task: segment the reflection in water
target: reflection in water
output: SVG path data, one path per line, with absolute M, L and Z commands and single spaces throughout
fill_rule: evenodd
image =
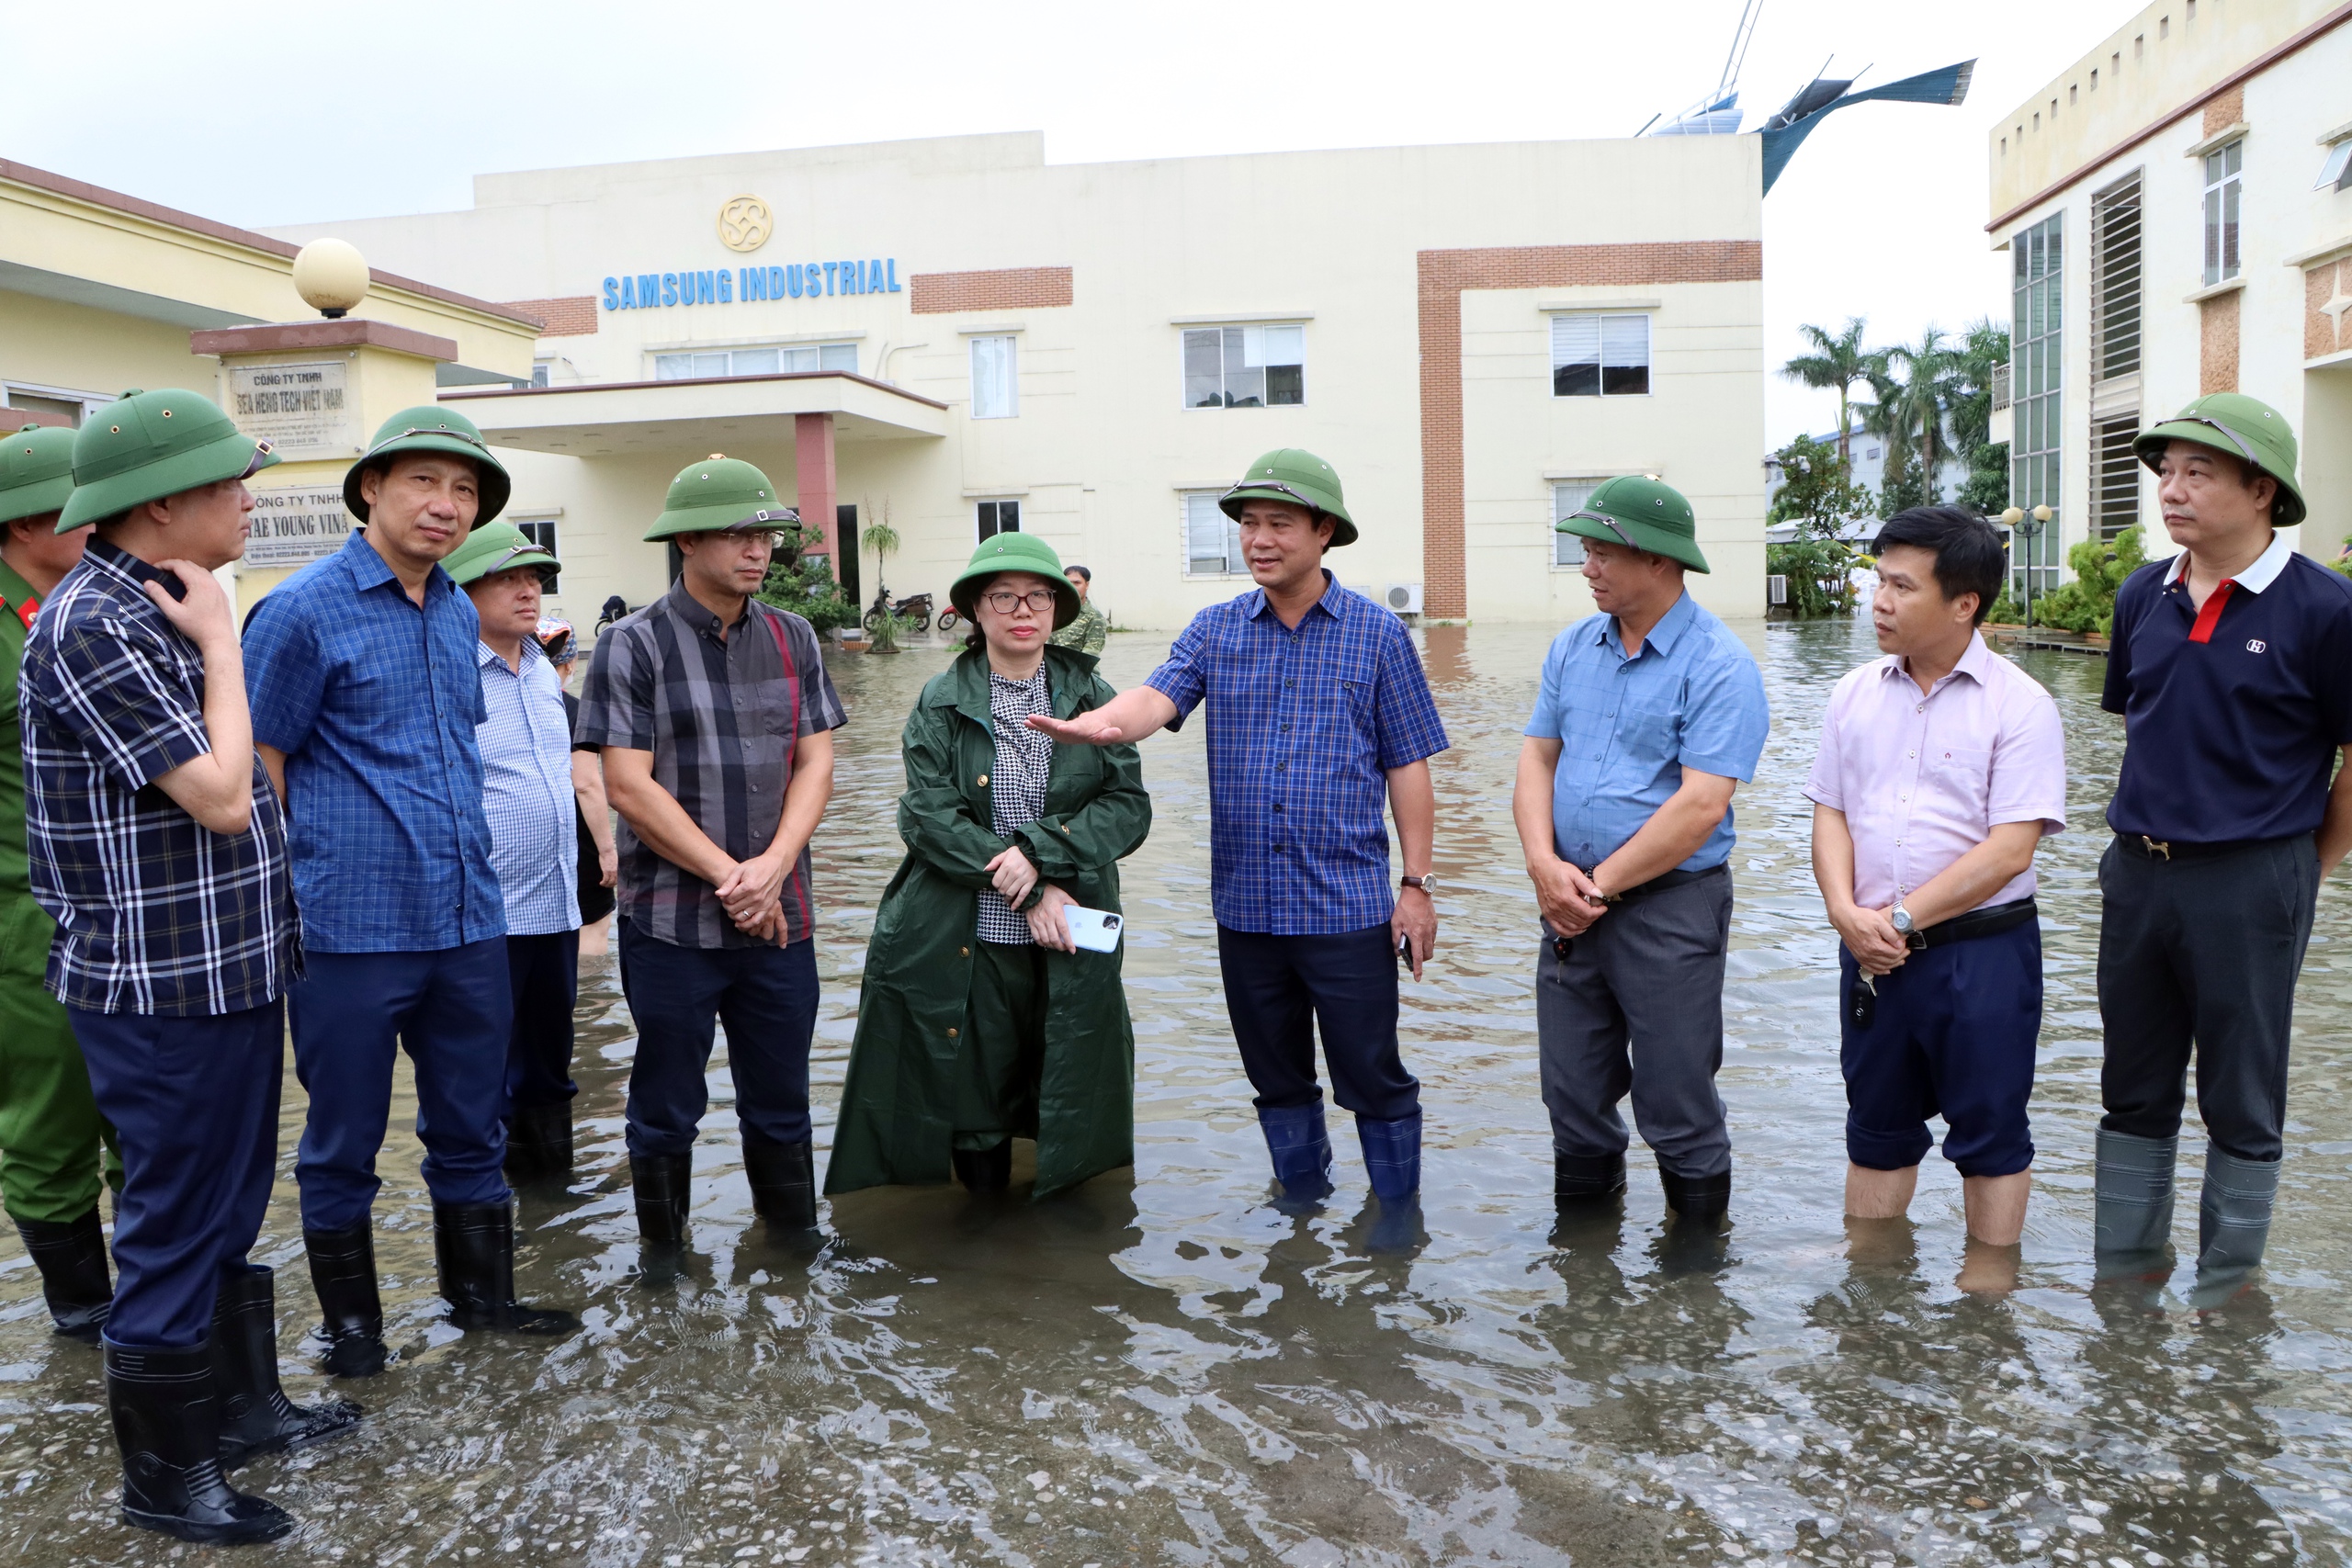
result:
M 2049 1004 L 2036 1101 L 2036 1205 L 2017 1257 L 1969 1256 L 1954 1174 L 1931 1157 L 1911 1223 L 1846 1225 L 1832 941 L 1810 885 L 1803 781 L 1829 684 L 1870 651 L 1863 626 L 1753 627 L 1777 720 L 1761 777 L 1741 795 L 1724 1074 L 1740 1177 L 1727 1233 L 1669 1230 L 1645 1160 L 1623 1204 L 1555 1219 L 1534 1061 L 1531 900 L 1509 818 L 1510 774 L 1547 631 L 1535 627 L 1430 628 L 1425 657 L 1456 749 L 1437 759 L 1444 930 L 1426 982 L 1406 986 L 1407 1061 L 1425 1080 L 1430 1148 L 1422 1204 L 1393 1213 L 1370 1202 L 1348 1139 L 1329 1204 L 1277 1207 L 1223 1011 L 1207 897 L 1206 800 L 1198 733 L 1155 739 L 1146 755 L 1156 833 L 1128 870 L 1139 1166 L 1041 1205 L 944 1189 L 854 1193 L 831 1206 L 832 1241 L 813 1254 L 774 1244 L 753 1219 L 729 1116 L 712 1116 L 696 1154 L 693 1253 L 673 1288 L 639 1285 L 619 1120 L 632 1035 L 608 960 L 582 976 L 580 1168 L 521 1195 L 526 1292 L 585 1303 L 583 1333 L 552 1347 L 451 1333 L 433 1292 L 429 1210 L 408 1138 L 389 1141 L 379 1241 L 394 1368 L 354 1391 L 371 1410 L 362 1436 L 246 1472 L 307 1521 L 281 1552 L 345 1563 L 1094 1563 L 2345 1562 L 2352 1538 L 2352 1312 L 2347 1312 L 2350 973 L 2331 963 L 2352 928 L 2325 897 L 2301 998 L 2285 1187 L 2267 1278 L 2215 1306 L 2191 1302 L 2165 1276 L 2094 1283 L 2090 1268 L 2090 1134 L 2097 1115 L 2096 857 L 2120 737 L 2096 705 L 2097 660 L 2030 655 L 2069 718 L 2075 829 L 2043 852 Z M 0 1273 L 0 1551 L 29 1563 L 162 1562 L 175 1548 L 120 1528 L 96 1356 L 49 1337 L 31 1270 L 10 1241 Z M 872 908 L 900 853 L 892 825 L 899 721 L 944 649 L 836 664 L 849 703 L 838 800 L 818 848 L 826 998 L 816 1064 L 820 1142 L 840 1085 Z M 300 1100 L 288 1105 L 280 1186 L 257 1257 L 281 1269 L 288 1387 L 314 1394 L 290 1166 Z M 1139 680 L 1163 644 L 1121 636 L 1105 661 L 1115 683 Z

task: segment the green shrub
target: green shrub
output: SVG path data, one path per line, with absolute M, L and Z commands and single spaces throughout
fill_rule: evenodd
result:
M 820 634 L 859 623 L 860 610 L 842 596 L 827 557 L 806 557 L 803 552 L 822 539 L 821 530 L 797 524 L 778 530 L 786 541 L 773 559 L 758 596 L 764 602 L 803 615 Z
M 2034 603 L 2035 623 L 2077 633 L 2109 634 L 2117 589 L 2132 571 L 2144 564 L 2141 530 L 2135 527 L 2120 533 L 2113 541 L 2085 540 L 2068 551 L 2068 561 L 2075 578 Z
M 1849 573 L 1858 558 L 1847 546 L 1834 539 L 1804 536 L 1791 543 L 1767 545 L 1767 573 L 1787 577 L 1790 610 L 1796 618 L 1817 618 L 1851 614 L 1854 599 Z

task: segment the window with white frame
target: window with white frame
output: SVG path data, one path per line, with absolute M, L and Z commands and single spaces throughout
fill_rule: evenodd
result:
M 1248 569 L 1242 554 L 1239 524 L 1225 513 L 1219 503 L 1222 491 L 1187 492 L 1182 499 L 1186 542 L 1186 576 L 1220 576 L 1247 573 Z
M 661 354 L 655 356 L 655 379 L 660 380 L 725 378 L 827 371 L 858 372 L 857 347 L 854 343 L 779 345 L 706 352 Z
M 971 417 L 977 419 L 1011 418 L 1018 415 L 1016 339 L 1012 335 L 988 335 L 970 338 L 971 386 Z
M 1651 321 L 1648 313 L 1556 313 L 1552 316 L 1553 389 L 1555 397 L 1645 395 L 1651 390 Z
M 1555 481 L 1553 488 L 1553 518 L 1555 525 L 1583 508 L 1592 492 L 1604 480 L 1600 476 Z M 1579 569 L 1586 559 L 1586 540 L 1582 536 L 1557 531 L 1556 526 L 1553 534 L 1552 564 L 1555 568 Z
M 518 531 L 534 546 L 560 560 L 560 556 L 558 547 L 556 520 L 550 517 L 545 518 L 509 517 Z
M 110 395 L 42 384 L 10 381 L 0 384 L 0 404 L 7 409 L 62 417 L 77 428 L 84 419 L 115 399 Z M 11 423 L 6 428 L 13 430 L 17 427 Z
M 976 513 L 978 540 L 983 541 L 999 534 L 1017 533 L 1021 531 L 1019 500 L 982 500 L 977 503 Z
M 2204 159 L 2203 220 L 2204 223 L 2204 283 L 2209 287 L 2237 277 L 2240 270 L 2240 216 L 2244 142 L 2242 139 L 2207 153 Z
M 533 387 L 544 389 L 551 385 L 552 360 L 541 359 L 535 361 L 530 383 Z
M 1182 335 L 1185 408 L 1249 408 L 1303 404 L 1304 326 L 1297 324 L 1186 329 Z

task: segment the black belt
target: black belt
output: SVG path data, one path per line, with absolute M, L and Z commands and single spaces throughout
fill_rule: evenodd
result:
M 2022 900 L 1980 908 L 1908 933 L 1905 945 L 1912 951 L 1923 951 L 1962 941 L 1987 937 L 2007 931 L 2037 918 L 2038 910 L 2034 898 L 2030 896 Z
M 1631 902 L 1714 876 L 1727 874 L 1727 862 L 1700 870 L 1677 870 L 1667 872 L 1613 896 L 1611 902 Z
M 2255 840 L 2207 842 L 2190 842 L 2160 840 L 2141 834 L 2128 834 L 2118 832 L 2115 842 L 2129 852 L 2144 859 L 2162 862 L 2211 859 L 2241 852 L 2279 841 L 2276 840 Z

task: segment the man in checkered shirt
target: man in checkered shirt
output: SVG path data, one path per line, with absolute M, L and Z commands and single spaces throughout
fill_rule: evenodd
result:
M 754 465 L 716 455 L 678 473 L 647 539 L 674 542 L 684 560 L 680 579 L 664 598 L 614 626 L 595 645 L 574 741 L 601 750 L 609 798 L 620 818 L 617 948 L 624 989 L 639 1032 L 628 1089 L 627 1140 L 648 1281 L 673 1275 L 684 1242 L 693 1145 L 707 1105 L 707 1075 L 717 1021 L 725 1021 L 745 1170 L 757 1212 L 776 1232 L 801 1235 L 816 1226 L 808 1061 L 818 1002 L 808 844 L 831 796 L 834 730 L 846 719 L 808 621 L 757 601 L 782 526 L 797 519 Z
M 1419 1190 L 1421 1121 L 1417 1081 L 1402 1065 L 1397 1038 L 1399 956 L 1418 978 L 1434 943 L 1434 799 L 1427 759 L 1448 746 L 1411 637 L 1393 613 L 1341 587 L 1322 563 L 1327 550 L 1356 540 L 1336 472 L 1311 453 L 1288 448 L 1262 456 L 1223 498 L 1257 589 L 1197 615 L 1147 683 L 1068 722 L 1035 716 L 1027 723 L 1068 743 L 1139 740 L 1208 701 L 1213 893 L 1227 1008 L 1278 1181 L 1287 1198 L 1314 1199 L 1329 1193 L 1330 1154 L 1314 1056 L 1317 1025 L 1340 1107 L 1354 1111 L 1371 1187 L 1381 1200 L 1404 1201 Z M 1402 842 L 1402 886 L 1392 892 L 1383 806 L 1393 811 Z
M 307 1444 L 348 1429 L 359 1412 L 338 1400 L 309 1410 L 288 1404 L 278 1387 L 272 1271 L 247 1261 L 267 1206 L 275 1167 L 286 995 L 302 963 L 282 815 L 254 755 L 232 610 L 210 573 L 240 556 L 253 497 L 242 480 L 277 459 L 198 393 L 169 389 L 128 394 L 93 415 L 74 438 L 75 487 L 55 525 L 61 533 L 91 525 L 96 536 L 43 606 L 26 643 L 18 694 L 27 762 L 27 827 L 33 895 L 57 924 L 47 976 L 80 1042 L 98 1110 L 117 1128 L 124 1167 L 114 1241 L 120 1279 L 103 1333 L 108 1404 L 126 1473 L 121 1508 L 128 1523 L 194 1541 L 276 1540 L 295 1525 L 274 1503 L 231 1489 L 221 1471 L 257 1453 Z

